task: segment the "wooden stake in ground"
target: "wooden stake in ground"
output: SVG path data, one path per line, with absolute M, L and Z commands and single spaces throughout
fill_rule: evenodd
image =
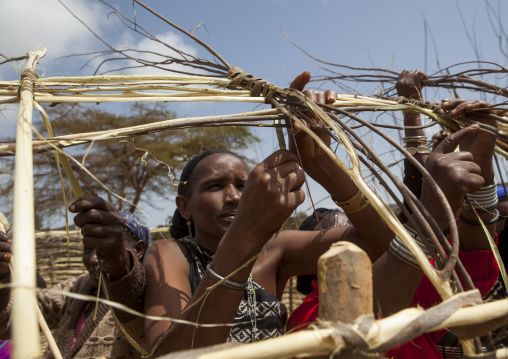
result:
M 367 254 L 355 244 L 348 242 L 337 242 L 332 245 L 330 249 L 319 258 L 318 265 L 319 299 L 319 318 L 327 321 L 351 324 L 360 316 L 372 313 L 373 303 L 372 264 Z M 342 357 L 347 358 L 351 355 L 356 358 L 365 358 L 361 353 L 352 353 L 347 350 L 341 351 Z
M 13 269 L 12 286 L 13 307 L 12 311 L 13 323 L 12 327 L 13 355 L 15 359 L 26 359 L 40 357 L 39 330 L 35 296 L 36 279 L 35 260 L 35 239 L 33 177 L 32 134 L 32 112 L 33 88 L 37 75 L 33 68 L 44 55 L 47 50 L 43 49 L 28 53 L 28 61 L 25 69 L 22 74 L 22 81 L 20 89 L 20 105 L 18 114 L 16 140 L 15 171 L 13 229 Z

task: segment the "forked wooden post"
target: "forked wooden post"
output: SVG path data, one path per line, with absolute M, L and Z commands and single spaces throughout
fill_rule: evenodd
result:
M 332 245 L 330 249 L 319 258 L 318 265 L 319 299 L 319 317 L 324 320 L 331 321 L 340 321 L 346 323 L 352 323 L 359 316 L 371 313 L 373 309 L 372 268 L 371 261 L 365 252 L 355 245 L 349 242 L 339 242 Z
M 36 287 L 35 250 L 35 234 L 34 211 L 32 139 L 32 104 L 34 92 L 33 88 L 36 75 L 33 69 L 35 65 L 44 55 L 46 50 L 41 50 L 28 53 L 28 61 L 22 76 L 22 80 L 20 88 L 20 103 L 18 115 L 16 139 L 15 172 L 14 198 L 13 203 L 13 263 L 12 294 L 13 298 L 12 321 L 13 357 L 26 359 L 40 357 L 39 330 L 34 287 Z

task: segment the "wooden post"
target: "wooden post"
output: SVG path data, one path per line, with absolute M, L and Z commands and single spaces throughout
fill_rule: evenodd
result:
M 319 318 L 327 321 L 347 323 L 352 323 L 360 316 L 372 313 L 373 305 L 372 264 L 367 254 L 355 244 L 348 242 L 337 242 L 325 253 L 319 258 L 318 265 L 319 299 Z M 353 353 L 348 350 L 342 350 L 339 358 L 368 358 L 357 352 Z
M 32 129 L 33 73 L 34 66 L 45 53 L 45 49 L 37 51 L 28 53 L 28 61 L 22 76 L 20 91 L 20 103 L 17 122 L 15 168 L 13 231 L 13 258 L 12 295 L 13 299 L 12 318 L 13 357 L 26 359 L 40 357 L 39 330 L 36 303 L 36 296 L 35 241 L 32 144 Z
M 332 245 L 330 249 L 319 258 L 318 265 L 319 299 L 319 318 L 329 321 L 340 321 L 346 323 L 352 323 L 359 316 L 371 313 L 373 309 L 372 266 L 370 259 L 365 252 L 355 245 L 349 242 L 339 242 Z

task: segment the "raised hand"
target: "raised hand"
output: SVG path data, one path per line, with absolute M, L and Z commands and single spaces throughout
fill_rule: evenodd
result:
M 262 238 L 277 232 L 284 222 L 303 201 L 306 194 L 301 190 L 305 177 L 304 172 L 299 168 L 298 159 L 292 152 L 280 150 L 272 154 L 252 170 L 244 187 L 233 225 L 240 225 L 247 233 L 258 232 Z
M 105 263 L 111 279 L 113 280 L 118 279 L 125 275 L 129 272 L 131 265 L 129 256 L 125 246 L 125 242 L 127 234 L 123 231 L 125 221 L 116 209 L 108 202 L 99 197 L 89 196 L 77 200 L 69 206 L 69 211 L 77 214 L 74 218 L 75 225 L 81 228 L 81 233 L 83 236 L 83 246 L 95 249 L 98 257 Z
M 410 99 L 418 100 L 421 99 L 421 91 L 423 87 L 423 81 L 429 77 L 426 74 L 418 70 L 414 70 L 410 71 L 404 69 L 399 76 L 395 86 L 397 91 L 398 95 Z
M 481 167 L 473 161 L 473 155 L 467 151 L 462 151 L 454 152 L 457 147 L 463 143 L 467 142 L 472 137 L 476 135 L 479 129 L 479 125 L 472 125 L 448 136 L 439 144 L 426 161 L 426 167 L 445 195 L 449 203 L 454 214 L 457 216 L 462 206 L 465 194 L 471 192 L 478 190 L 485 182 L 481 174 Z M 436 196 L 425 180 L 422 191 L 422 201 L 427 205 L 428 209 L 433 208 L 438 211 L 440 206 Z M 443 221 L 443 212 L 433 215 Z
M 10 272 L 9 271 L 9 265 L 11 261 L 12 257 L 12 240 L 10 236 L 0 230 L 0 278 Z
M 496 139 L 494 135 L 485 131 L 480 130 L 460 143 L 460 150 L 469 151 L 473 156 L 474 162 L 480 165 L 482 170 L 482 175 L 488 185 L 493 181 L 494 175 L 492 165 L 492 160 Z M 442 109 L 450 111 L 450 115 L 453 117 L 463 116 L 469 119 L 492 127 L 497 128 L 497 121 L 484 115 L 496 112 L 490 103 L 483 101 L 475 101 L 459 99 L 444 99 L 441 104 Z
M 289 147 L 290 151 L 298 155 L 302 162 L 302 165 L 305 170 L 310 170 L 315 161 L 327 155 L 315 141 L 311 136 L 304 132 L 299 124 L 293 122 L 294 131 L 290 131 L 289 137 Z M 311 76 L 309 72 L 304 72 L 297 76 L 291 84 L 290 88 L 301 91 L 311 100 L 317 103 L 328 104 L 332 104 L 336 101 L 337 95 L 335 91 L 331 90 L 327 90 L 324 92 L 315 92 L 312 90 L 303 90 L 310 80 Z M 313 130 L 323 142 L 329 146 L 331 142 L 330 136 L 327 131 L 322 128 L 323 124 L 312 111 L 305 112 L 310 122 L 304 120 L 305 125 Z

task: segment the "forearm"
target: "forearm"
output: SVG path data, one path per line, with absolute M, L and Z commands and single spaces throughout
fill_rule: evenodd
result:
M 130 272 L 120 279 L 112 282 L 106 280 L 102 282 L 105 288 L 109 300 L 126 306 L 129 308 L 141 313 L 144 311 L 143 295 L 145 283 L 145 273 L 142 265 L 134 257 L 133 253 L 129 251 L 129 255 L 134 265 Z M 144 319 L 138 316 L 116 308 L 111 308 L 115 318 L 119 323 L 127 334 L 138 344 L 145 350 L 147 347 L 143 326 Z
M 490 193 L 492 197 L 496 198 L 495 202 L 486 203 L 476 199 L 476 196 L 482 193 L 482 189 L 494 184 L 493 156 L 495 143 L 494 141 L 487 141 L 490 135 L 479 133 L 478 137 L 483 137 L 486 139 L 482 144 L 482 151 L 473 152 L 474 160 L 481 168 L 481 175 L 484 180 L 484 186 L 478 191 L 474 193 L 465 195 L 469 198 L 469 204 L 465 202 L 461 210 L 457 224 L 459 233 L 460 243 L 460 249 L 467 252 L 478 250 L 490 250 L 490 245 L 486 234 L 480 223 L 478 217 L 484 223 L 491 238 L 494 238 L 496 226 L 495 220 L 499 213 L 496 209 L 497 203 L 497 189 L 494 187 Z M 470 203 L 474 208 L 469 208 Z
M 387 316 L 406 308 L 409 307 L 414 295 L 423 275 L 422 271 L 409 266 L 387 251 L 373 265 L 373 286 L 374 312 Z
M 180 314 L 174 314 L 178 319 L 201 324 L 233 323 L 244 292 L 243 288 L 234 289 L 224 284 L 217 285 L 218 281 L 211 276 L 207 271 L 204 277 L 188 302 L 181 302 L 185 307 Z M 156 353 L 158 355 L 169 353 L 174 351 L 201 347 L 226 342 L 231 326 L 215 326 L 207 328 L 181 323 L 173 322 L 161 339 L 153 340 L 166 331 L 161 324 L 149 324 L 147 334 L 152 350 L 158 346 Z M 232 273 L 241 268 L 236 274 L 228 279 L 238 283 L 246 283 L 251 273 L 254 261 L 245 266 L 246 262 L 260 252 L 262 247 L 257 246 L 257 242 L 244 233 L 242 237 L 231 227 L 221 241 L 210 266 L 213 272 L 222 277 L 227 277 Z M 181 280 L 187 281 L 187 277 Z
M 354 227 L 354 231 L 361 237 L 364 244 L 360 246 L 365 250 L 373 262 L 387 249 L 389 243 L 393 237 L 393 232 L 371 204 L 361 207 L 357 207 L 358 211 L 349 211 L 345 205 L 343 209 Z M 336 165 L 328 164 L 322 164 L 320 171 L 315 170 L 313 178 L 327 190 L 333 200 L 340 202 L 346 202 L 352 198 L 358 193 L 359 189 L 352 179 Z

